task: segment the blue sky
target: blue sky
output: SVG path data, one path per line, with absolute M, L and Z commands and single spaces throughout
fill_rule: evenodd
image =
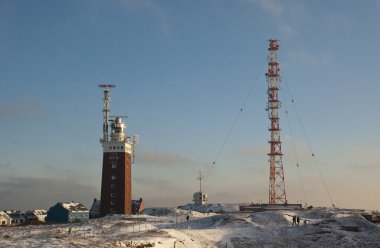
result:
M 279 56 L 282 80 L 289 87 L 334 203 L 338 206 L 373 209 L 379 209 L 380 201 L 376 196 L 380 185 L 378 180 L 380 155 L 379 134 L 380 119 L 377 104 L 380 81 L 378 76 L 380 51 L 379 44 L 380 2 L 375 0 L 359 1 L 285 1 L 266 0 L 152 1 L 147 0 L 101 1 L 16 1 L 0 0 L 0 209 L 46 208 L 58 201 L 78 200 L 88 205 L 100 195 L 102 150 L 99 140 L 102 134 L 102 92 L 96 85 L 107 82 L 118 86 L 111 93 L 111 114 L 127 115 L 128 135 L 140 134 L 140 142 L 133 172 L 133 196 L 144 198 L 148 206 L 174 206 L 190 202 L 197 187 L 197 170 L 211 171 L 204 184 L 211 202 L 251 202 L 266 201 L 268 192 L 268 119 L 265 110 L 266 98 L 265 63 L 269 38 L 280 39 Z M 284 90 L 280 97 L 288 109 L 292 135 L 283 111 L 281 120 L 286 184 L 289 201 L 321 206 L 331 205 L 302 131 L 288 93 Z M 254 84 L 255 86 L 214 168 L 211 166 L 234 120 Z M 306 199 L 302 194 L 292 143 L 296 148 Z

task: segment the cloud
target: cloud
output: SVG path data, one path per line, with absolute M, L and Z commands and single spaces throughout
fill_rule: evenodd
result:
M 82 184 L 70 179 L 52 178 L 15 177 L 11 177 L 6 181 L 0 181 L 0 209 L 16 209 L 20 210 L 37 209 L 47 209 L 56 203 L 62 201 L 78 201 L 83 203 L 89 208 L 94 197 L 98 197 L 100 195 L 99 190 L 92 186 Z
M 161 30 L 163 33 L 168 34 L 170 31 L 170 26 L 168 22 L 167 18 L 161 6 L 156 3 L 158 2 L 154 1 L 151 1 L 147 0 L 143 1 L 139 0 L 126 0 L 128 1 L 124 1 L 120 2 L 123 3 L 125 7 L 130 8 L 141 8 L 144 10 L 146 10 L 154 15 L 158 20 Z
M 285 7 L 280 1 L 276 0 L 251 0 L 253 3 L 260 7 L 266 12 L 273 17 L 274 17 L 275 22 L 279 31 L 286 37 L 291 37 L 294 33 L 293 27 L 292 26 L 288 24 L 284 17 Z
M 152 177 L 139 177 L 137 178 L 133 178 L 133 179 L 137 184 L 147 186 L 152 186 L 156 187 L 160 189 L 168 189 L 173 188 L 173 184 L 168 180 Z
M 159 153 L 155 151 L 151 150 L 143 150 L 139 156 L 138 164 L 148 165 L 167 166 L 175 166 L 191 164 L 193 163 L 192 160 L 183 157 L 177 154 Z
M 253 156 L 267 156 L 268 151 L 269 149 L 269 145 L 264 146 L 263 144 L 262 146 L 254 147 L 255 148 L 249 147 L 245 147 L 241 148 L 240 153 L 244 156 L 252 157 Z
M 280 16 L 283 14 L 284 10 L 284 8 L 280 1 L 276 0 L 249 0 L 249 2 L 251 2 L 259 6 L 265 11 L 275 16 Z
M 288 57 L 292 60 L 296 60 L 300 62 L 305 64 L 317 66 L 320 65 L 325 65 L 330 63 L 331 59 L 331 55 L 329 52 L 325 52 L 325 53 L 319 56 L 316 56 L 311 54 L 307 52 L 302 50 L 297 50 L 299 51 L 289 51 L 287 54 Z
M 19 120 L 27 118 L 34 119 L 38 119 L 40 120 L 46 118 L 47 114 L 47 112 L 46 108 L 41 105 L 37 102 L 32 100 L 29 101 L 22 101 L 4 104 L 3 103 L 0 107 L 0 122 Z
M 294 33 L 294 29 L 289 25 L 285 23 L 279 26 L 279 28 L 280 32 L 286 37 L 292 37 Z
M 163 178 L 152 177 L 148 176 L 149 177 L 137 177 L 133 178 L 134 190 L 136 190 L 133 197 L 137 198 L 142 197 L 144 200 L 146 207 L 174 207 L 191 201 L 192 191 L 180 183 L 173 182 L 174 178 L 170 180 Z
M 260 8 L 272 18 L 279 32 L 284 36 L 288 38 L 293 37 L 295 33 L 295 28 L 305 16 L 309 16 L 309 12 L 305 8 L 302 2 L 296 1 L 291 1 L 269 0 L 244 0 L 247 2 L 255 6 Z
M 380 168 L 380 162 L 379 164 L 373 163 L 351 163 L 346 166 L 347 170 L 348 169 L 359 172 L 374 172 L 379 170 Z
M 11 163 L 9 162 L 0 162 L 0 168 L 7 168 L 11 167 Z

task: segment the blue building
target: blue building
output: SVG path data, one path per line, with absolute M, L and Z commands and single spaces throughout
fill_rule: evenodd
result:
M 76 202 L 59 202 L 48 210 L 46 218 L 47 223 L 48 222 L 60 222 L 64 223 L 71 222 L 81 222 L 85 221 L 89 219 L 89 211 L 83 204 Z

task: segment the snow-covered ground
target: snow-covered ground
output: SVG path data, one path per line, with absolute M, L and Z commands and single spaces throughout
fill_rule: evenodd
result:
M 203 213 L 195 211 L 191 208 L 184 209 L 168 208 L 146 209 L 142 215 L 136 216 L 128 216 L 120 215 L 91 220 L 85 223 L 62 224 L 33 226 L 9 227 L 0 228 L 0 247 L 178 247 L 308 247 L 380 247 L 380 227 L 367 221 L 361 216 L 359 211 L 338 209 L 327 209 L 323 208 L 301 211 L 273 211 L 249 213 L 232 212 L 238 208 L 233 207 L 224 213 Z M 294 215 L 299 216 L 301 220 L 300 226 L 292 226 L 292 219 Z M 358 231 L 346 231 L 354 226 Z M 187 223 L 186 216 L 191 217 Z

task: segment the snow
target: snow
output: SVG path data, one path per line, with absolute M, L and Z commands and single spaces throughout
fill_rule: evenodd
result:
M 235 211 L 227 211 L 220 213 L 211 213 L 194 211 L 194 208 L 189 209 L 167 208 L 145 209 L 143 214 L 137 216 L 115 215 L 80 223 L 9 227 L 0 228 L 0 247 L 154 247 L 189 247 L 380 247 L 380 226 L 369 222 L 361 216 L 361 212 L 353 210 L 321 208 L 301 211 L 272 211 L 248 213 L 242 213 Z M 292 226 L 292 216 L 298 216 L 303 220 L 308 220 L 306 225 L 302 220 L 300 226 Z M 343 228 L 348 227 L 357 227 L 357 231 L 348 231 Z M 232 209 L 237 209 L 236 206 L 228 206 Z M 188 222 L 186 216 L 190 217 Z
M 203 205 L 187 204 L 188 205 L 178 207 L 179 209 L 186 210 L 191 210 L 204 213 L 211 213 L 224 212 L 224 206 L 221 204 L 207 204 Z
M 85 206 L 80 203 L 76 202 L 64 202 L 60 203 L 62 206 L 64 208 L 70 211 L 71 212 L 89 212 L 89 210 L 87 210 Z

